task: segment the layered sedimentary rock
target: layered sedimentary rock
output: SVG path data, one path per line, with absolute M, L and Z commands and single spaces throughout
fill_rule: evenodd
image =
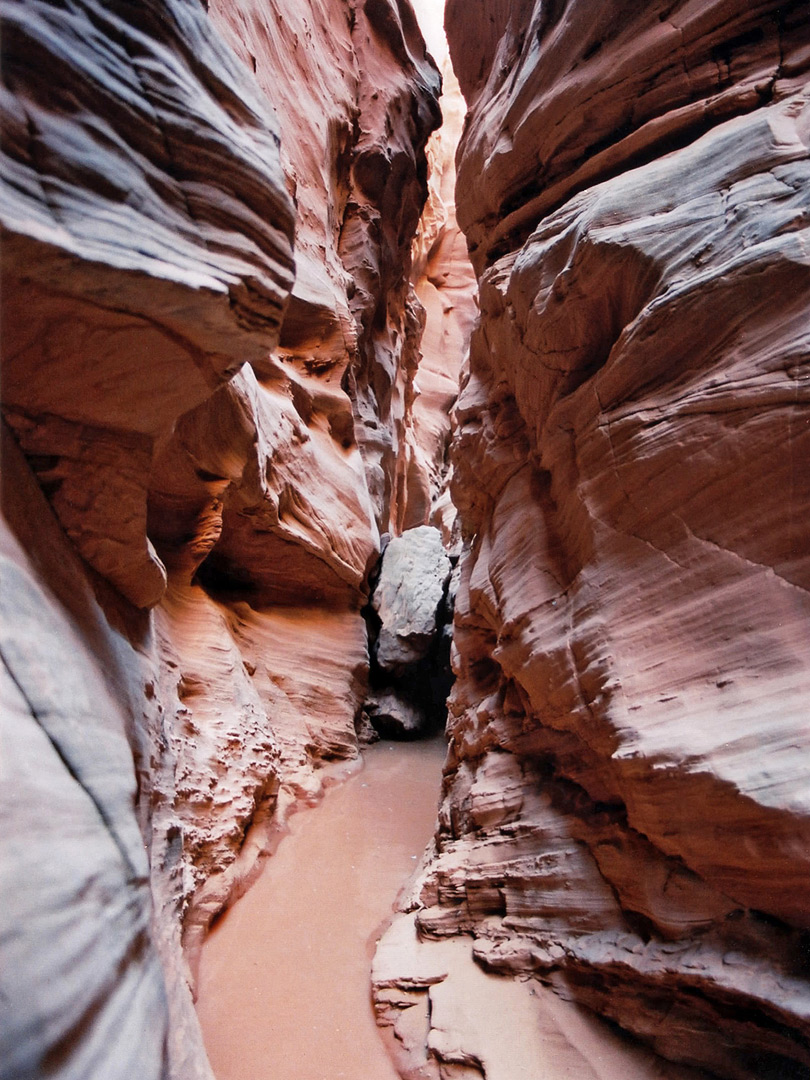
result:
M 419 360 L 419 343 L 424 317 L 410 280 L 411 247 L 427 192 L 426 139 L 441 120 L 438 107 L 439 73 L 427 53 L 411 5 L 403 0 L 335 4 L 317 0 L 302 6 L 285 1 L 246 0 L 236 5 L 213 1 L 209 6 L 214 21 L 252 69 L 278 114 L 288 183 L 298 209 L 296 240 L 296 280 L 282 335 L 280 358 L 308 424 L 314 412 L 348 448 L 359 443 L 377 524 L 382 532 L 398 524 L 397 461 L 403 451 L 408 423 L 405 397 Z M 348 389 L 355 422 L 346 413 L 347 398 L 341 387 Z
M 470 110 L 460 148 L 457 209 L 479 275 L 481 315 L 457 412 L 454 493 L 469 546 L 456 607 L 456 671 L 440 832 L 417 898 L 417 926 L 424 937 L 473 934 L 475 956 L 488 970 L 534 977 L 619 1024 L 668 1058 L 733 1078 L 805 1076 L 810 1065 L 810 989 L 807 942 L 810 925 L 810 807 L 807 796 L 808 595 L 809 407 L 810 27 L 802 4 L 700 3 L 464 3 L 451 0 L 446 14 L 451 50 Z M 430 1035 L 424 1074 L 435 1076 L 444 1046 L 438 1031 Z M 489 1071 L 457 1044 L 448 1060 Z M 417 989 L 416 966 L 405 959 L 401 985 Z M 395 985 L 389 965 L 380 986 Z
M 0 788 L 3 828 L 0 844 L 0 888 L 3 894 L 0 1051 L 0 1073 L 4 1078 L 52 1075 L 162 1078 L 167 1073 L 167 1005 L 164 978 L 150 930 L 151 908 L 148 860 L 135 812 L 137 779 L 132 750 L 131 710 L 142 690 L 132 651 L 104 618 L 82 563 L 61 532 L 17 447 L 4 429 L 2 448 L 3 519 L 0 525 L 0 646 L 2 681 Z M 178 1009 L 178 1028 L 186 1029 Z
M 413 369 L 405 393 L 406 415 L 405 445 L 400 450 L 397 471 L 397 529 L 406 530 L 429 522 L 442 530 L 445 546 L 458 550 L 457 516 L 448 491 L 452 469 L 449 458 L 450 415 L 458 393 L 461 366 L 467 352 L 470 334 L 477 314 L 477 288 L 465 241 L 455 217 L 455 152 L 463 125 L 464 104 L 440 25 L 435 25 L 440 9 L 429 0 L 418 0 L 415 6 L 432 52 L 442 66 L 442 125 L 428 143 L 429 193 L 414 245 L 412 275 L 416 295 L 425 311 L 418 369 Z
M 61 522 L 83 557 L 137 606 L 156 604 L 165 588 L 165 571 L 145 533 L 146 499 L 152 446 L 168 437 L 176 418 L 205 399 L 247 361 L 260 358 L 275 344 L 293 273 L 293 207 L 284 187 L 275 128 L 249 77 L 211 33 L 196 5 L 186 2 L 140 6 L 82 3 L 68 10 L 46 3 L 11 3 L 3 11 L 3 246 L 3 406 L 23 448 L 35 462 Z M 220 162 L 229 162 L 225 183 Z
M 411 282 L 410 248 L 427 192 L 426 141 L 438 122 L 438 77 L 407 3 L 244 2 L 204 7 L 196 1 L 3 3 L 2 113 L 3 411 L 14 442 L 3 467 L 13 587 L 4 647 L 10 706 L 43 754 L 43 773 L 24 763 L 6 791 L 15 820 L 38 840 L 31 850 L 6 836 L 15 875 L 35 863 L 56 867 L 24 890 L 5 937 L 21 986 L 6 1031 L 22 1057 L 3 1056 L 4 1077 L 39 1068 L 66 1075 L 210 1077 L 191 1004 L 188 967 L 211 920 L 248 882 L 297 801 L 317 796 L 327 763 L 357 757 L 356 724 L 369 668 L 362 608 L 382 529 L 397 521 L 397 464 L 410 422 L 404 400 L 417 364 L 422 315 Z M 43 784 L 58 790 L 63 812 L 43 820 L 36 803 Z M 72 960 L 84 948 L 93 979 Z

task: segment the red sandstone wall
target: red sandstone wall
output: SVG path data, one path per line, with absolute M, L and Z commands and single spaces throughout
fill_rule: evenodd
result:
M 639 1035 L 665 1056 L 737 1078 L 803 1075 L 809 1065 L 807 933 L 810 922 L 810 824 L 807 776 L 809 458 L 808 181 L 810 177 L 810 28 L 803 5 L 767 3 L 466 3 L 450 0 L 447 13 L 450 47 L 469 111 L 458 159 L 457 210 L 479 275 L 481 315 L 457 412 L 453 490 L 469 545 L 456 606 L 456 687 L 451 701 L 450 750 L 437 851 L 424 883 L 419 924 L 426 935 L 474 934 L 479 961 L 490 969 L 538 978 Z
M 442 127 L 432 136 L 428 148 L 430 171 L 429 194 L 415 242 L 412 274 L 417 298 L 425 310 L 425 323 L 420 343 L 419 358 L 406 391 L 406 438 L 397 464 L 398 489 L 403 493 L 398 500 L 400 530 L 429 523 L 442 529 L 446 545 L 458 543 L 457 515 L 449 494 L 450 466 L 448 450 L 451 413 L 457 397 L 462 365 L 468 353 L 470 335 L 477 316 L 477 286 L 464 239 L 455 218 L 455 152 L 463 125 L 464 103 L 447 54 L 442 64 Z
M 195 0 L 63 5 L 40 1 L 4 4 L 2 91 L 3 412 L 12 439 L 3 462 L 5 532 L 4 717 L 15 724 L 4 799 L 4 859 L 15 881 L 9 999 L 17 1003 L 6 1029 L 3 1077 L 46 1065 L 54 1076 L 210 1078 L 188 989 L 196 952 L 210 920 L 247 882 L 295 801 L 315 797 L 328 762 L 357 756 L 355 721 L 364 694 L 368 657 L 361 607 L 382 531 L 398 520 L 395 465 L 406 436 L 405 390 L 417 364 L 422 317 L 410 280 L 410 249 L 427 191 L 426 141 L 438 121 L 438 72 L 428 57 L 408 2 L 245 2 L 202 6 Z

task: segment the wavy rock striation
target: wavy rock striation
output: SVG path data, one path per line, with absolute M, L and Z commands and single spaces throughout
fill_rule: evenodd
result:
M 417 927 L 424 938 L 474 935 L 474 955 L 487 970 L 535 978 L 612 1020 L 672 1060 L 734 1078 L 805 1076 L 810 1065 L 810 820 L 806 758 L 810 568 L 806 524 L 810 493 L 809 328 L 810 28 L 802 5 L 740 2 L 626 4 L 450 2 L 446 11 L 450 46 L 469 111 L 459 153 L 458 212 L 479 275 L 481 314 L 457 411 L 453 491 L 469 545 L 456 604 L 456 672 L 440 831 L 418 895 Z M 426 1061 L 476 1062 L 457 1045 L 448 1057 L 436 1031 Z M 403 1000 L 387 1016 L 403 1024 Z M 380 987 L 394 986 L 389 965 Z
M 444 35 L 435 29 L 427 41 L 442 63 L 442 127 L 432 135 L 427 150 L 430 166 L 428 199 L 414 244 L 411 276 L 417 297 L 426 312 L 418 365 L 405 388 L 406 431 L 397 466 L 397 529 L 401 531 L 429 523 L 441 529 L 446 547 L 456 550 L 460 547 L 456 512 L 448 493 L 452 469 L 449 459 L 450 416 L 458 394 L 461 366 L 468 349 L 470 336 L 477 314 L 477 287 L 464 236 L 455 220 L 455 153 L 464 120 L 464 102 L 451 64 Z M 437 13 L 430 0 L 419 0 L 415 5 L 421 23 L 429 33 Z
M 3 650 L 9 711 L 27 731 L 2 787 L 11 821 L 31 839 L 3 837 L 9 867 L 32 882 L 3 920 L 15 978 L 1 1075 L 210 1078 L 188 989 L 200 943 L 213 917 L 249 883 L 297 801 L 316 798 L 331 764 L 358 757 L 355 723 L 367 688 L 368 650 L 362 615 L 381 534 L 402 518 L 397 476 L 414 421 L 405 405 L 418 365 L 423 313 L 411 281 L 410 249 L 427 194 L 426 142 L 438 122 L 439 78 L 406 0 L 209 3 L 192 0 L 3 3 L 2 123 L 3 415 L 13 435 L 3 462 L 9 580 Z M 58 794 L 60 812 L 42 819 L 43 788 Z
M 277 354 L 284 376 L 273 370 L 258 373 L 260 379 L 291 381 L 294 401 L 310 427 L 314 417 L 347 449 L 359 445 L 374 516 L 381 533 L 398 527 L 397 461 L 404 449 L 409 421 L 406 411 L 407 388 L 418 365 L 424 313 L 410 281 L 411 247 L 427 193 L 426 140 L 441 120 L 437 100 L 441 77 L 427 52 L 411 6 L 403 0 L 335 4 L 320 0 L 301 5 L 285 0 L 245 0 L 235 5 L 211 0 L 211 17 L 254 72 L 279 118 L 287 182 L 297 206 L 296 279 Z
M 158 1080 L 166 1075 L 168 1052 L 168 1007 L 164 980 L 151 926 L 150 870 L 135 809 L 138 782 L 132 748 L 132 719 L 143 689 L 133 651 L 108 622 L 96 600 L 84 566 L 50 512 L 15 442 L 4 427 L 2 447 L 3 516 L 0 520 L 0 678 L 2 682 L 0 789 L 3 829 L 0 841 L 0 888 L 3 894 L 0 1051 L 0 1075 L 6 1080 L 43 1075 L 124 1078 L 135 1076 Z M 179 998 L 174 1016 L 179 1034 L 193 1030 L 193 1010 Z

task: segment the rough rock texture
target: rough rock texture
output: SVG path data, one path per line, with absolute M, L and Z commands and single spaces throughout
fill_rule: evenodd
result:
M 379 734 L 396 738 L 413 738 L 445 723 L 446 701 L 452 681 L 449 644 L 452 609 L 447 603 L 452 567 L 451 559 L 445 552 L 440 531 L 432 526 L 423 524 L 392 539 L 385 547 L 366 615 L 368 624 L 371 659 L 370 691 L 363 708 Z
M 152 447 L 167 439 L 178 416 L 202 402 L 247 361 L 260 359 L 275 344 L 293 272 L 292 250 L 293 208 L 283 183 L 275 127 L 249 76 L 212 33 L 193 0 L 106 5 L 89 0 L 66 7 L 45 2 L 3 4 L 3 154 L 3 398 L 6 416 L 48 490 L 57 515 L 82 556 L 138 607 L 154 605 L 165 589 L 165 571 L 145 532 L 146 503 Z
M 401 1076 L 407 1080 L 567 1080 L 617 1080 L 700 1080 L 694 1069 L 661 1061 L 651 1050 L 628 1042 L 620 1033 L 588 1011 L 530 979 L 506 979 L 487 972 L 474 962 L 467 939 L 453 936 L 439 942 L 419 940 L 413 913 L 397 919 L 383 936 L 373 961 L 372 978 L 378 1023 Z
M 378 690 L 371 690 L 364 704 L 364 710 L 370 721 L 373 730 L 380 736 L 397 739 L 410 739 L 421 736 L 427 730 L 428 720 L 422 708 L 397 688 L 387 686 Z
M 422 884 L 417 921 L 422 936 L 474 935 L 474 954 L 487 969 L 539 979 L 621 1025 L 666 1057 L 736 1079 L 806 1076 L 810 1067 L 810 815 L 806 761 L 810 471 L 809 274 L 810 27 L 804 5 L 742 2 L 550 3 L 449 0 L 447 18 L 451 50 L 470 110 L 459 154 L 458 211 L 481 282 L 481 316 L 457 413 L 454 490 L 469 546 L 456 605 L 456 672 L 440 834 Z
M 312 0 L 302 5 L 289 0 L 241 0 L 236 4 L 212 1 L 209 6 L 214 22 L 254 72 L 279 118 L 287 182 L 297 204 L 296 279 L 281 339 L 281 371 L 259 376 L 291 383 L 290 393 L 309 426 L 314 418 L 348 449 L 359 443 L 379 531 L 398 531 L 397 460 L 404 452 L 410 419 L 406 414 L 407 388 L 417 368 L 424 315 L 410 281 L 411 247 L 427 192 L 426 140 L 441 119 L 437 103 L 440 75 L 429 56 L 408 0 L 366 0 L 362 3 Z
M 167 1005 L 163 975 L 150 932 L 149 866 L 135 812 L 136 786 L 127 695 L 140 693 L 133 655 L 103 617 L 80 561 L 53 518 L 20 453 L 4 427 L 2 449 L 3 516 L 0 520 L 0 671 L 2 681 L 0 795 L 3 826 L 0 842 L 0 889 L 3 899 L 0 980 L 0 1074 L 5 1080 L 46 1075 L 158 1080 L 165 1075 L 167 1048 Z M 185 1025 L 176 1013 L 179 1028 L 195 1022 L 189 1002 Z
M 381 564 L 380 575 L 372 597 L 372 607 L 381 621 L 374 652 L 377 663 L 384 671 L 400 676 L 426 656 L 437 634 L 439 610 L 443 600 L 451 572 L 450 561 L 443 548 L 441 534 L 431 526 L 420 526 L 392 539 L 385 549 Z
M 446 546 L 458 549 L 459 541 L 456 512 L 449 495 L 449 482 L 452 472 L 448 452 L 451 410 L 458 394 L 460 372 L 477 312 L 477 288 L 464 237 L 455 219 L 455 153 L 464 118 L 464 104 L 440 24 L 441 8 L 429 0 L 417 0 L 415 7 L 430 48 L 442 68 L 442 127 L 432 135 L 427 149 L 430 166 L 428 199 L 415 241 L 412 274 L 416 295 L 426 311 L 420 346 L 421 357 L 405 393 L 407 420 L 405 445 L 398 460 L 398 528 L 403 531 L 428 522 L 441 529 Z
M 35 882 L 4 915 L 4 949 L 28 979 L 4 1026 L 23 1058 L 3 1058 L 3 1076 L 173 1076 L 179 1080 L 210 1078 L 188 989 L 198 948 L 211 919 L 250 881 L 297 801 L 316 798 L 330 763 L 357 757 L 356 725 L 369 668 L 363 607 L 382 528 L 397 520 L 396 474 L 409 423 L 403 400 L 417 363 L 422 317 L 410 280 L 410 249 L 427 191 L 426 141 L 438 121 L 438 77 L 406 0 L 210 3 L 208 15 L 198 0 L 3 2 L 2 126 L 3 414 L 28 463 L 2 461 L 13 550 L 25 582 L 4 595 L 13 610 L 4 633 L 9 713 L 29 725 L 31 753 L 44 755 L 41 776 L 22 760 L 7 793 L 9 814 L 38 840 L 31 850 L 8 837 L 8 874 Z M 42 785 L 58 795 L 65 814 L 42 818 Z

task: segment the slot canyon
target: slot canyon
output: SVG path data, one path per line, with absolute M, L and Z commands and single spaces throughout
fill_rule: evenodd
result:
M 8 0 L 1 0 L 2 522 L 0 529 L 0 1080 L 803 1080 L 810 1072 L 810 13 L 803 0 Z

